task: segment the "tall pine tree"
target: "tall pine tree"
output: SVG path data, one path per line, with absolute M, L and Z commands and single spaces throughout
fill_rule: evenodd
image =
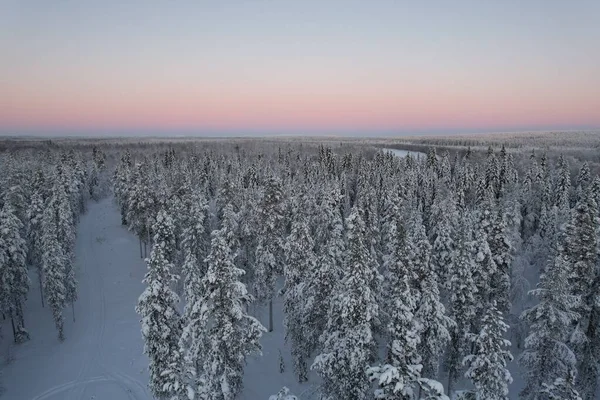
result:
M 224 223 L 223 228 L 212 233 L 211 250 L 205 261 L 208 269 L 203 281 L 203 291 L 202 304 L 198 306 L 202 310 L 199 317 L 204 323 L 205 348 L 202 358 L 202 398 L 210 400 L 233 400 L 240 392 L 242 387 L 243 369 L 246 357 L 250 354 L 261 350 L 259 340 L 265 329 L 256 319 L 246 314 L 244 310 L 244 304 L 252 299 L 239 279 L 244 271 L 236 267 L 234 261 L 235 250 L 230 248 L 228 224 Z
M 472 353 L 464 358 L 463 363 L 468 366 L 465 376 L 471 380 L 475 387 L 476 398 L 482 400 L 508 400 L 508 386 L 512 381 L 512 377 L 507 368 L 507 363 L 512 361 L 513 357 L 507 348 L 512 344 L 502 337 L 509 327 L 503 320 L 502 314 L 496 307 L 494 301 L 483 317 L 481 331 L 476 334 L 468 334 L 469 339 L 473 345 Z
M 52 197 L 44 213 L 42 223 L 42 237 L 43 251 L 41 258 L 43 273 L 43 284 L 44 296 L 52 312 L 60 341 L 64 341 L 64 321 L 62 313 L 66 303 L 66 294 L 65 281 L 66 273 L 65 268 L 66 260 L 61 243 L 59 242 L 57 234 L 56 215 L 56 199 Z
M 23 226 L 12 206 L 12 202 L 8 199 L 0 212 L 0 307 L 2 311 L 9 315 L 13 321 L 13 327 L 15 331 L 15 342 L 20 343 L 29 339 L 29 335 L 24 327 L 23 304 L 27 298 L 29 287 L 29 280 L 26 263 L 26 241 L 22 238 Z
M 548 265 L 545 271 L 540 278 L 540 282 L 537 289 L 532 290 L 531 294 L 539 299 L 539 303 L 521 314 L 521 318 L 530 323 L 530 332 L 525 341 L 525 351 L 521 354 L 519 362 L 526 370 L 527 383 L 520 396 L 524 399 L 539 399 L 545 384 L 552 384 L 557 378 L 566 376 L 567 372 L 576 368 L 576 357 L 567 342 L 570 334 L 572 323 L 580 317 L 574 310 L 579 307 L 579 298 L 571 293 L 568 281 L 570 271 L 568 264 L 563 255 L 558 254 Z
M 162 210 L 158 213 L 153 229 L 155 233 L 154 244 L 148 263 L 148 271 L 144 280 L 147 287 L 141 295 L 136 308 L 137 313 L 142 317 L 142 335 L 145 341 L 144 352 L 149 356 L 150 388 L 154 396 L 158 399 L 169 399 L 177 388 L 172 381 L 172 376 L 167 374 L 180 357 L 179 340 L 181 333 L 181 319 L 176 306 L 180 299 L 170 286 L 177 278 L 171 271 L 173 267 L 172 261 L 175 253 L 175 240 L 172 220 L 166 212 Z
M 354 206 L 346 221 L 347 233 L 347 253 L 344 263 L 345 276 L 334 291 L 326 329 L 322 336 L 323 352 L 315 358 L 312 368 L 316 370 L 323 379 L 323 387 L 326 396 L 351 400 L 361 400 L 366 398 L 369 385 L 365 377 L 365 367 L 371 360 L 375 344 L 372 329 L 373 320 L 378 317 L 379 309 L 374 293 L 369 289 L 378 272 L 368 263 L 369 255 L 364 236 L 366 229 L 358 208 Z

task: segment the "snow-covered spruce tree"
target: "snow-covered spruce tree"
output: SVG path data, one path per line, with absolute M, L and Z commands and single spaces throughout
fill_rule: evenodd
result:
M 580 297 L 582 301 L 577 311 L 579 312 L 581 317 L 586 317 L 592 308 L 594 299 L 586 297 L 591 293 L 592 287 L 593 279 L 596 274 L 596 263 L 598 258 L 596 250 L 597 243 L 595 215 L 593 210 L 590 210 L 590 204 L 594 209 L 595 203 L 591 197 L 587 196 L 579 200 L 573 211 L 571 221 L 566 225 L 564 233 L 565 239 L 564 248 L 564 252 L 571 267 L 572 273 L 570 277 L 570 282 L 572 286 L 573 294 Z
M 414 365 L 412 369 L 404 370 L 400 367 L 396 367 L 391 364 L 386 364 L 382 365 L 369 367 L 366 372 L 370 382 L 375 382 L 378 388 L 376 389 L 374 394 L 376 399 L 397 400 L 411 400 L 416 398 L 417 393 L 415 390 L 420 374 L 421 365 Z
M 148 163 L 144 162 L 136 165 L 134 170 L 132 182 L 127 193 L 127 213 L 126 218 L 130 228 L 138 237 L 140 241 L 140 254 L 141 252 L 141 242 L 146 240 L 151 230 L 150 223 L 152 215 L 152 210 L 155 206 L 155 202 L 149 186 L 148 171 Z
M 226 238 L 228 245 L 231 250 L 235 265 L 238 266 L 238 262 L 237 259 L 240 253 L 241 243 L 239 229 L 240 231 L 240 217 L 239 213 L 235 212 L 232 204 L 226 204 L 222 210 L 221 229 L 226 229 L 227 233 Z M 247 273 L 241 268 L 244 276 Z
M 240 208 L 237 214 L 239 219 L 238 230 L 240 245 L 238 258 L 236 260 L 236 265 L 247 272 L 242 279 L 247 284 L 253 281 L 254 275 L 254 258 L 256 254 L 257 237 L 256 218 L 256 198 L 254 190 L 246 190 L 242 192 L 240 203 Z
M 419 329 L 420 341 L 418 351 L 423 361 L 422 377 L 436 380 L 438 371 L 438 363 L 440 354 L 450 339 L 449 331 L 455 324 L 453 320 L 446 315 L 446 310 L 440 299 L 439 286 L 436 273 L 431 273 L 431 266 L 430 257 L 431 247 L 426 236 L 424 227 L 418 217 L 413 226 L 413 233 L 406 239 L 414 243 L 415 253 L 412 259 L 417 279 L 414 285 L 419 295 L 415 315 Z
M 577 177 L 576 182 L 577 193 L 580 198 L 582 195 L 588 188 L 592 181 L 591 176 L 589 165 L 587 161 L 582 164 L 579 173 Z
M 380 264 L 383 268 L 384 276 L 387 270 L 386 265 L 393 252 L 395 251 L 395 245 L 391 245 L 396 238 L 397 230 L 396 225 L 400 209 L 401 199 L 400 201 L 399 190 L 395 185 L 391 184 L 383 191 L 382 195 L 379 222 L 380 220 L 381 248 L 382 255 Z
M 499 186 L 499 176 L 500 170 L 498 160 L 495 155 L 491 146 L 488 149 L 486 162 L 485 167 L 485 186 L 487 190 L 494 194 Z
M 480 206 L 490 201 L 494 194 L 490 187 L 486 186 L 486 181 L 484 176 L 477 178 L 475 193 L 475 200 L 477 205 Z
M 178 278 L 170 272 L 173 267 L 172 261 L 175 251 L 175 241 L 172 220 L 165 211 L 161 210 L 157 215 L 153 230 L 155 232 L 154 243 L 150 257 L 147 261 L 149 270 L 146 274 L 144 281 L 148 286 L 139 298 L 136 312 L 141 315 L 142 333 L 145 343 L 144 352 L 149 356 L 150 388 L 154 396 L 158 399 L 169 399 L 179 388 L 179 377 L 168 374 L 172 367 L 181 357 L 178 344 L 181 333 L 181 319 L 177 310 L 178 296 L 169 285 Z
M 387 333 L 390 339 L 386 364 L 369 368 L 367 373 L 371 381 L 376 381 L 379 387 L 375 393 L 376 398 L 397 399 L 413 399 L 416 395 L 422 368 L 421 361 L 417 349 L 420 342 L 419 327 L 414 316 L 417 300 L 409 285 L 409 276 L 400 247 L 403 242 L 403 238 L 399 237 L 395 223 L 391 223 L 389 228 L 391 241 L 389 245 L 393 250 L 387 262 L 387 275 L 386 296 L 389 300 L 386 303 L 385 311 L 388 315 Z
M 244 271 L 236 267 L 234 261 L 235 250 L 230 249 L 228 227 L 225 223 L 223 228 L 212 232 L 211 250 L 205 261 L 208 269 L 203 279 L 202 303 L 194 306 L 201 309 L 199 316 L 204 326 L 205 349 L 202 355 L 202 377 L 201 398 L 209 400 L 234 400 L 242 388 L 243 369 L 246 357 L 255 352 L 260 352 L 261 348 L 259 340 L 265 330 L 259 321 L 244 312 L 244 303 L 253 300 L 239 279 Z
M 346 221 L 347 233 L 347 250 L 343 268 L 345 275 L 333 291 L 327 326 L 321 337 L 323 345 L 322 353 L 316 357 L 311 368 L 315 369 L 323 379 L 324 395 L 336 399 L 361 400 L 366 398 L 369 384 L 365 376 L 365 367 L 371 360 L 375 344 L 372 332 L 372 321 L 379 315 L 379 308 L 374 295 L 370 289 L 371 283 L 376 277 L 377 271 L 367 262 L 369 256 L 364 237 L 366 229 L 358 208 L 354 206 Z
M 297 210 L 295 220 L 292 225 L 292 230 L 285 245 L 286 261 L 284 268 L 285 284 L 283 290 L 284 302 L 283 309 L 285 314 L 284 321 L 284 326 L 286 330 L 286 340 L 291 341 L 291 351 L 293 359 L 294 370 L 298 377 L 299 383 L 308 380 L 307 362 L 311 350 L 306 340 L 308 326 L 305 322 L 306 318 L 306 298 L 304 292 L 304 284 L 307 274 L 316 270 L 316 257 L 314 253 L 314 243 L 307 224 L 305 215 Z
M 370 289 L 374 296 L 377 304 L 381 304 L 382 284 L 383 278 L 379 272 L 380 268 L 379 261 L 382 253 L 380 244 L 379 243 L 380 237 L 377 207 L 375 196 L 371 193 L 367 202 L 368 206 L 363 207 L 358 205 L 359 210 L 365 226 L 365 232 L 364 236 L 366 245 L 368 250 L 368 256 L 365 262 L 372 267 L 375 272 L 374 278 L 370 282 Z M 379 333 L 382 327 L 379 315 L 372 320 L 372 326 L 374 330 Z
M 379 387 L 375 392 L 375 398 L 379 400 L 381 399 L 388 400 L 414 400 L 418 399 L 429 400 L 449 400 L 449 397 L 445 395 L 443 385 L 439 382 L 435 380 L 424 378 L 415 379 L 419 389 L 418 395 L 414 390 L 412 386 L 406 386 L 406 376 L 400 369 L 388 364 L 381 366 L 367 368 L 367 375 L 371 381 L 375 381 Z
M 224 180 L 218 192 L 217 199 L 216 197 L 217 215 L 222 219 L 222 214 L 224 209 L 227 204 L 231 205 L 233 209 L 236 209 L 234 202 L 239 200 L 236 194 L 236 183 L 231 176 L 227 175 Z
M 74 259 L 75 231 L 75 222 L 73 216 L 72 206 L 69 195 L 66 189 L 68 185 L 68 175 L 61 166 L 57 166 L 53 179 L 53 183 L 51 191 L 51 197 L 55 212 L 55 218 L 57 239 L 63 248 L 63 253 L 65 257 L 65 282 L 67 293 L 67 302 L 70 303 L 72 299 L 76 298 L 76 282 L 69 281 L 69 277 Z
M 28 223 L 27 239 L 28 255 L 28 261 L 30 265 L 34 266 L 37 272 L 40 289 L 42 291 L 42 279 L 43 275 L 42 262 L 43 245 L 42 240 L 42 234 L 43 230 L 42 221 L 45 207 L 44 200 L 44 176 L 42 171 L 38 170 L 34 176 L 33 188 L 27 213 Z M 41 300 L 43 305 L 45 300 L 41 291 Z
M 539 174 L 539 166 L 538 166 L 535 154 L 535 150 L 532 150 L 529 156 L 529 167 L 526 172 L 523 180 L 523 184 L 527 186 L 531 186 L 536 181 L 536 177 L 541 174 Z
M 432 145 L 428 150 L 427 152 L 425 164 L 427 168 L 431 168 L 435 170 L 437 167 L 438 163 L 437 159 L 436 148 Z
M 339 206 L 339 191 L 334 190 L 332 195 L 323 205 L 325 217 L 323 223 L 322 242 L 319 247 L 315 269 L 307 273 L 304 285 L 304 293 L 306 297 L 306 307 L 305 322 L 307 326 L 305 341 L 311 352 L 318 347 L 320 335 L 327 329 L 328 312 L 331 306 L 332 294 L 336 285 L 341 281 L 343 258 L 345 253 L 344 230 L 342 218 Z
M 542 192 L 540 202 L 540 213 L 538 223 L 538 234 L 543 238 L 548 227 L 548 226 L 543 225 L 549 221 L 543 221 L 545 212 L 546 219 L 550 213 L 554 211 L 551 210 L 558 209 L 552 203 L 552 189 L 549 174 L 547 174 L 543 184 Z
M 77 282 L 73 265 L 75 256 L 74 252 L 75 240 L 75 223 L 73 217 L 73 210 L 69 195 L 65 188 L 69 179 L 67 174 L 58 167 L 55 179 L 55 183 L 52 189 L 52 195 L 55 199 L 56 213 L 57 238 L 63 249 L 65 273 L 65 301 L 73 307 L 78 295 L 77 290 Z
M 598 259 L 597 238 L 598 227 L 597 218 L 597 205 L 590 191 L 586 190 L 578 201 L 572 213 L 572 219 L 565 229 L 565 239 L 564 252 L 569 263 L 572 273 L 569 280 L 573 294 L 581 300 L 580 305 L 575 310 L 579 315 L 579 320 L 571 340 L 579 363 L 578 370 L 578 385 L 579 393 L 585 398 L 591 397 L 595 395 L 600 377 L 600 304 L 599 300 L 600 278 L 600 273 L 597 266 Z
M 600 312 L 596 309 L 594 309 L 582 342 L 574 340 L 574 348 L 579 361 L 577 385 L 578 391 L 583 398 L 593 398 L 596 394 L 598 390 L 598 381 L 600 378 L 600 367 L 598 363 L 600 358 L 600 352 L 599 348 L 600 338 L 599 328 Z M 574 338 L 577 334 L 576 332 L 573 336 Z M 598 282 L 595 283 L 597 288 Z
M 502 211 L 498 210 L 495 214 L 487 238 L 488 243 L 496 268 L 491 277 L 490 287 L 491 291 L 490 295 L 493 300 L 497 302 L 498 308 L 502 313 L 506 313 L 510 311 L 510 288 L 512 269 L 512 247 L 509 239 L 506 222 Z
M 80 211 L 83 211 L 83 188 L 84 184 L 80 169 L 80 165 L 74 152 L 72 150 L 64 155 L 62 163 L 62 168 L 60 176 L 68 201 L 68 208 L 71 213 L 72 226 L 79 220 Z
M 544 388 L 540 392 L 550 400 L 584 400 L 579 394 L 575 386 L 576 377 L 574 370 L 569 370 L 566 377 L 562 377 L 556 378 L 552 384 L 543 384 Z
M 44 296 L 52 312 L 60 341 L 64 341 L 64 333 L 63 329 L 64 321 L 62 313 L 66 303 L 66 296 L 65 279 L 66 275 L 65 266 L 66 261 L 62 246 L 58 239 L 56 221 L 56 199 L 52 196 L 44 212 L 42 223 L 42 239 L 43 251 L 41 255 L 41 260 L 43 272 L 43 286 Z
M 452 319 L 445 315 L 445 307 L 440 301 L 439 296 L 439 292 L 436 281 L 432 274 L 424 279 L 422 288 L 421 295 L 415 315 L 418 323 L 421 342 L 418 349 L 423 361 L 422 377 L 436 380 L 437 375 L 438 363 L 440 354 L 450 339 L 449 329 L 453 327 L 455 323 Z
M 502 313 L 496 307 L 495 301 L 486 312 L 483 318 L 481 331 L 476 334 L 470 333 L 467 337 L 473 345 L 471 353 L 464 358 L 463 364 L 469 367 L 464 375 L 473 382 L 477 399 L 486 400 L 508 400 L 508 386 L 512 381 L 512 377 L 507 368 L 507 362 L 511 362 L 513 358 L 508 348 L 511 343 L 502 337 L 508 329 L 508 325 L 503 320 Z
M 178 187 L 177 189 L 172 188 L 170 193 L 165 196 L 165 200 L 160 204 L 164 204 L 164 208 L 172 217 L 174 228 L 176 255 L 174 263 L 178 268 L 184 263 L 184 255 L 182 250 L 183 234 L 184 229 L 187 227 L 187 211 L 189 210 L 189 206 L 185 200 L 187 187 Z
M 419 327 L 414 317 L 414 313 L 417 307 L 418 293 L 410 287 L 410 280 L 413 276 L 412 271 L 408 271 L 411 265 L 406 262 L 402 248 L 405 239 L 394 223 L 392 227 L 392 245 L 394 249 L 388 267 L 388 273 L 386 285 L 386 292 L 389 300 L 386 304 L 386 311 L 389 315 L 388 332 L 390 339 L 388 358 L 392 364 L 401 365 L 419 364 L 419 357 L 416 349 L 419 342 L 418 331 Z M 402 349 L 402 354 L 398 353 L 397 349 Z
M 527 242 L 536 232 L 539 221 L 539 215 L 541 207 L 541 197 L 538 185 L 535 181 L 535 177 L 531 177 L 531 179 L 526 179 L 521 188 L 522 194 L 522 210 L 521 210 L 523 222 L 520 231 L 521 237 Z M 536 174 L 537 165 L 533 159 L 533 164 L 526 178 L 529 178 L 529 174 Z
M 290 393 L 289 389 L 287 387 L 283 387 L 276 395 L 269 396 L 269 400 L 298 400 L 298 397 Z
M 254 271 L 255 275 L 254 288 L 258 301 L 269 301 L 269 331 L 273 331 L 272 299 L 275 293 L 275 285 L 277 277 L 282 271 L 281 260 L 283 241 L 282 235 L 283 231 L 282 227 L 283 211 L 282 203 L 283 199 L 283 195 L 280 182 L 275 177 L 271 177 L 267 180 L 262 200 L 259 206 L 258 215 L 258 222 L 259 230 L 258 242 L 255 253 L 255 262 Z
M 539 222 L 539 228 L 537 235 L 543 240 L 542 247 L 546 252 L 546 255 L 554 254 L 557 247 L 559 238 L 557 235 L 559 232 L 557 224 L 558 222 L 558 212 L 557 207 L 553 206 L 549 209 L 546 205 L 542 205 Z M 532 239 L 530 243 L 534 242 Z
M 555 204 L 562 213 L 567 213 L 570 208 L 571 182 L 569 164 L 562 153 L 559 157 L 557 164 L 557 173 L 555 189 Z
M 519 396 L 524 399 L 540 399 L 544 384 L 552 384 L 556 378 L 563 377 L 571 370 L 576 369 L 576 357 L 567 343 L 571 330 L 572 322 L 578 319 L 579 315 L 574 311 L 579 305 L 579 297 L 572 295 L 568 281 L 570 271 L 568 263 L 562 254 L 558 254 L 547 266 L 546 270 L 541 276 L 538 288 L 529 292 L 539 299 L 539 303 L 522 313 L 521 318 L 530 323 L 530 332 L 525 341 L 525 350 L 519 358 L 519 362 L 526 371 L 527 384 Z
M 473 245 L 472 247 L 475 266 L 472 272 L 474 282 L 477 288 L 476 298 L 479 310 L 478 313 L 481 317 L 485 310 L 490 303 L 493 295 L 492 281 L 492 277 L 496 275 L 497 271 L 497 267 L 488 243 L 488 237 L 486 233 L 486 229 L 480 220 L 478 226 L 475 230 Z M 479 331 L 479 326 L 475 328 Z
M 540 162 L 539 167 L 536 168 L 536 170 L 535 181 L 539 183 L 543 181 L 545 176 L 549 175 L 549 164 L 548 157 L 546 152 L 543 152 L 540 158 Z M 532 151 L 532 155 L 534 156 L 533 149 Z M 535 160 L 535 157 L 532 158 Z
M 409 232 L 405 241 L 405 245 L 408 249 L 404 250 L 409 261 L 409 266 L 413 271 L 411 286 L 416 289 L 419 294 L 423 285 L 423 279 L 430 275 L 433 270 L 431 263 L 431 245 L 427 237 L 425 228 L 422 222 L 420 211 L 411 210 L 410 222 L 408 227 Z M 434 273 L 435 282 L 437 283 L 437 274 Z
M 435 380 L 426 378 L 419 378 L 420 395 L 419 400 L 449 400 L 449 397 L 445 395 L 443 385 L 439 382 Z
M 433 213 L 435 222 L 434 227 L 431 232 L 433 234 L 431 263 L 438 276 L 438 279 L 442 286 L 448 291 L 451 276 L 455 267 L 455 257 L 454 224 L 456 210 L 452 200 L 445 203 L 436 203 L 433 207 Z
M 27 206 L 25 182 L 15 180 L 18 178 L 25 180 L 25 178 L 21 173 L 17 173 L 16 176 L 11 176 L 8 178 L 10 186 L 6 188 L 3 194 L 3 204 L 10 204 L 10 206 L 13 210 L 13 212 L 22 224 L 22 230 L 23 236 L 27 230 L 27 226 L 26 225 L 28 221 L 27 216 Z
M 496 192 L 496 197 L 499 198 L 505 193 L 506 188 L 509 183 L 511 178 L 510 174 L 511 172 L 511 168 L 509 158 L 506 149 L 504 145 L 502 145 L 499 155 L 498 178 Z
M 85 161 L 80 157 L 73 166 L 74 170 L 74 175 L 75 185 L 77 189 L 76 194 L 78 205 L 73 209 L 76 214 L 78 219 L 81 214 L 85 211 L 85 202 L 86 200 L 85 187 L 87 184 L 87 167 Z
M 15 343 L 21 343 L 29 339 L 29 335 L 24 327 L 23 304 L 26 300 L 29 289 L 29 281 L 26 263 L 26 241 L 21 236 L 23 226 L 16 213 L 11 201 L 6 201 L 0 212 L 0 307 L 4 313 L 10 316 L 13 321 Z
M 471 330 L 478 311 L 477 294 L 478 290 L 473 277 L 473 272 L 476 267 L 472 254 L 472 229 L 467 216 L 463 214 L 458 229 L 460 233 L 457 242 L 455 257 L 455 265 L 449 280 L 449 314 L 454 320 L 456 324 L 450 331 L 451 337 L 444 366 L 448 372 L 448 383 L 447 387 L 449 395 L 453 395 L 453 385 L 461 374 L 463 357 L 468 354 L 468 347 L 467 335 Z
M 438 173 L 438 177 L 447 185 L 451 184 L 452 178 L 452 168 L 450 160 L 450 153 L 446 150 L 443 155 L 440 163 Z
M 127 225 L 128 188 L 131 183 L 131 170 L 132 164 L 130 151 L 128 149 L 121 157 L 115 172 L 113 183 L 113 188 L 117 202 L 120 206 L 121 220 L 122 225 Z
M 100 149 L 95 146 L 94 145 L 92 153 L 92 160 L 93 162 L 91 166 L 90 180 L 88 182 L 88 191 L 91 198 L 96 199 L 98 198 L 100 187 L 100 178 L 102 174 L 106 167 L 106 154 Z
M 593 180 L 590 186 L 590 192 L 595 200 L 597 205 L 600 205 L 600 176 L 597 175 Z
M 182 268 L 184 283 L 184 292 L 186 299 L 194 295 L 196 291 L 193 287 L 192 281 L 199 282 L 205 271 L 203 264 L 204 259 L 206 255 L 206 250 L 204 241 L 205 233 L 205 223 L 208 206 L 206 199 L 200 190 L 193 190 L 189 196 L 189 200 L 184 201 L 187 211 L 183 221 L 183 225 L 181 244 L 184 262 Z
M 182 245 L 184 257 L 182 269 L 184 284 L 184 293 L 185 305 L 183 313 L 183 329 L 179 344 L 182 357 L 180 366 L 174 366 L 181 370 L 182 375 L 181 379 L 194 384 L 201 375 L 202 354 L 205 344 L 204 322 L 202 318 L 202 307 L 203 285 L 202 280 L 206 271 L 204 263 L 204 249 L 202 245 L 204 234 L 204 222 L 207 205 L 204 197 L 199 191 L 193 191 L 183 233 Z

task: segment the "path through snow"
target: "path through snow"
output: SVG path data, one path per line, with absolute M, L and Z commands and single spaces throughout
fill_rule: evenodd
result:
M 134 309 L 137 300 L 144 287 L 142 280 L 147 267 L 140 257 L 137 239 L 120 224 L 120 217 L 111 199 L 105 199 L 97 203 L 91 202 L 87 213 L 82 215 L 78 228 L 75 263 L 80 286 L 79 298 L 75 305 L 76 322 L 72 321 L 70 306 L 64 310 L 66 339 L 62 344 L 58 341 L 50 310 L 41 306 L 38 282 L 32 275 L 32 285 L 26 309 L 26 325 L 31 335 L 31 340 L 23 345 L 13 346 L 10 325 L 5 321 L 3 328 L 2 355 L 7 354 L 8 346 L 15 360 L 2 367 L 2 381 L 6 390 L 1 398 L 11 399 L 54 400 L 109 399 L 114 400 L 127 399 L 142 400 L 151 398 L 147 386 L 147 359 L 143 352 L 143 343 L 140 332 L 139 318 Z
M 31 335 L 31 341 L 17 346 L 13 345 L 10 321 L 1 321 L 4 338 L 0 342 L 0 355 L 11 354 L 12 361 L 8 363 L 0 358 L 1 378 L 6 390 L 0 399 L 39 400 L 139 400 L 153 399 L 148 389 L 148 358 L 144 355 L 139 318 L 134 309 L 145 286 L 142 282 L 147 267 L 139 255 L 138 239 L 122 225 L 118 210 L 111 198 L 89 203 L 89 209 L 81 218 L 78 228 L 75 263 L 79 282 L 79 300 L 75 303 L 76 322 L 72 321 L 70 305 L 64 310 L 66 339 L 62 344 L 58 340 L 50 310 L 41 306 L 37 276 L 31 275 L 32 285 L 25 311 L 26 325 Z M 300 385 L 293 374 L 289 347 L 285 343 L 282 322 L 282 306 L 280 297 L 274 300 L 275 331 L 262 335 L 263 355 L 250 356 L 245 372 L 242 400 L 265 400 L 285 385 L 304 400 L 315 398 L 315 384 L 319 381 L 315 373 L 310 374 L 310 382 Z M 267 320 L 266 307 L 251 307 L 264 324 Z M 285 373 L 279 372 L 279 358 L 280 350 L 285 363 Z

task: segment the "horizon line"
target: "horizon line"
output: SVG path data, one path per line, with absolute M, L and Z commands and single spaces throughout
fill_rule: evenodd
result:
M 148 135 L 127 133 L 104 133 L 74 134 L 68 133 L 58 134 L 9 134 L 0 132 L 0 140 L 20 140 L 85 139 L 91 140 L 114 139 L 182 139 L 262 139 L 285 138 L 315 138 L 366 139 L 386 139 L 420 137 L 469 136 L 485 135 L 530 134 L 571 133 L 600 134 L 600 127 L 581 129 L 574 128 L 568 129 L 539 129 L 476 131 L 427 132 L 395 133 L 386 134 L 350 133 L 283 133 L 279 134 L 273 133 L 263 133 L 231 134 L 225 133 L 209 134 L 195 133 L 173 134 L 166 132 L 159 134 L 153 133 Z

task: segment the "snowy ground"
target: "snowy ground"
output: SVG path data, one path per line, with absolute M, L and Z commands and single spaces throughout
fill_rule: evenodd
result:
M 274 331 L 270 333 L 264 333 L 261 342 L 263 347 L 262 356 L 254 356 L 249 359 L 244 378 L 244 391 L 240 397 L 241 400 L 267 400 L 269 396 L 277 393 L 281 387 L 286 386 L 294 394 L 302 400 L 318 399 L 317 390 L 320 379 L 313 370 L 309 372 L 309 382 L 299 384 L 293 372 L 289 347 L 285 343 L 284 336 L 282 302 L 281 298 L 275 298 L 274 303 Z M 268 307 L 261 307 L 256 311 L 250 310 L 261 322 L 266 328 L 268 321 Z M 279 358 L 280 350 L 284 361 L 284 373 L 280 373 L 279 364 Z M 313 360 L 308 360 L 309 367 Z
M 10 325 L 5 323 L 3 329 L 2 355 L 6 354 L 9 345 L 15 360 L 3 367 L 4 398 L 41 400 L 60 399 L 151 399 L 147 386 L 147 360 L 143 353 L 143 344 L 140 333 L 139 319 L 134 310 L 134 306 L 143 288 L 142 282 L 146 267 L 140 256 L 136 238 L 120 226 L 120 218 L 110 198 L 97 203 L 90 203 L 88 212 L 82 216 L 78 229 L 76 249 L 76 265 L 80 287 L 79 300 L 75 303 L 76 323 L 72 319 L 70 307 L 65 310 L 65 342 L 58 342 L 50 310 L 41 306 L 37 279 L 32 279 L 32 287 L 25 313 L 26 325 L 31 335 L 31 340 L 25 344 L 13 346 Z
M 139 319 L 134 309 L 138 298 L 144 288 L 142 280 L 147 268 L 140 256 L 137 238 L 121 226 L 119 213 L 112 199 L 105 199 L 97 203 L 90 203 L 88 210 L 79 223 L 76 250 L 76 265 L 80 287 L 79 300 L 75 303 L 76 323 L 72 319 L 70 307 L 65 310 L 65 342 L 58 342 L 50 310 L 41 306 L 37 280 L 32 274 L 32 285 L 25 313 L 26 325 L 31 335 L 31 341 L 17 346 L 13 345 L 10 321 L 1 321 L 3 338 L 0 342 L 0 358 L 1 381 L 5 388 L 2 399 L 35 400 L 99 400 L 152 399 L 148 388 L 147 358 L 144 354 Z M 263 356 L 251 357 L 246 368 L 245 387 L 241 399 L 248 400 L 266 399 L 285 385 L 304 400 L 315 398 L 313 384 L 318 380 L 313 373 L 308 384 L 299 385 L 293 376 L 289 353 L 285 345 L 282 323 L 281 299 L 277 299 L 274 305 L 275 317 L 275 332 L 263 334 Z M 279 350 L 285 359 L 285 373 L 279 373 Z M 264 324 L 267 320 L 265 310 L 262 306 L 256 313 Z

